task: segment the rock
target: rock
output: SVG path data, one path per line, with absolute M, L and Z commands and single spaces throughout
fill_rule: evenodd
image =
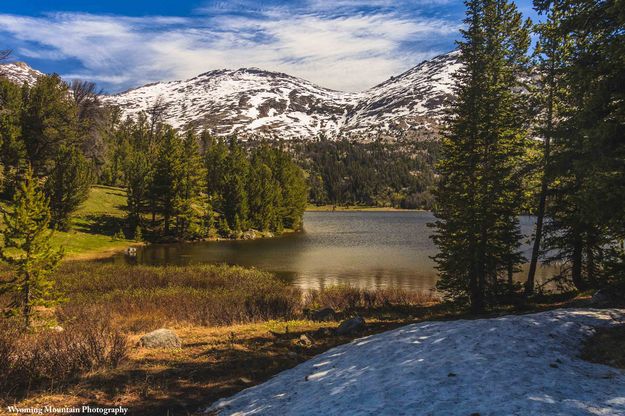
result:
M 297 341 L 297 345 L 305 347 L 309 347 L 313 345 L 313 341 L 307 336 L 308 335 L 302 334 Z
M 336 334 L 340 336 L 352 334 L 364 330 L 365 326 L 365 320 L 361 317 L 358 316 L 353 318 L 343 321 L 336 330 Z
M 336 320 L 336 312 L 331 308 L 325 308 L 315 311 L 313 311 L 310 316 L 310 319 L 314 321 L 324 321 L 322 322 L 332 321 Z
M 51 331 L 59 333 L 62 332 L 64 332 L 64 328 L 58 325 L 48 328 L 51 330 Z
M 180 348 L 182 344 L 178 336 L 172 331 L 168 329 L 163 328 L 156 330 L 142 336 L 139 341 L 139 345 L 143 347 L 150 348 Z
M 616 306 L 620 306 L 625 305 L 625 289 L 618 287 L 607 287 L 597 291 L 592 297 L 591 302 L 593 306 L 599 307 Z
M 253 230 L 248 230 L 243 233 L 241 237 L 244 240 L 252 240 L 258 238 L 257 232 Z

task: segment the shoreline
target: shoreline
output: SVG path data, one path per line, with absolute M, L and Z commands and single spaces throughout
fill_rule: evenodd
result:
M 428 210 L 420 209 L 409 209 L 389 207 L 361 206 L 334 206 L 330 205 L 316 206 L 308 206 L 305 211 L 308 212 L 429 212 Z
M 270 232 L 261 232 L 257 230 L 250 230 L 243 232 L 241 237 L 237 238 L 230 238 L 218 237 L 207 239 L 188 241 L 173 241 L 151 242 L 121 241 L 119 245 L 94 250 L 68 254 L 61 260 L 62 262 L 81 261 L 91 261 L 108 259 L 120 254 L 132 247 L 145 247 L 149 245 L 186 244 L 210 242 L 243 241 L 250 241 L 283 237 L 302 232 L 303 230 L 286 229 L 281 234 L 274 234 Z

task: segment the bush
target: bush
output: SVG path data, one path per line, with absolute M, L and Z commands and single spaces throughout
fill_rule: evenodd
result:
M 353 311 L 359 309 L 375 309 L 402 306 L 408 306 L 423 305 L 438 301 L 438 300 L 433 294 L 426 292 L 409 291 L 404 289 L 392 287 L 388 288 L 368 289 L 362 289 L 349 286 L 333 286 L 322 290 L 310 290 L 305 294 L 303 308 L 310 309 L 316 309 L 328 307 L 338 311 Z
M 0 323 L 0 394 L 13 397 L 21 395 L 32 389 L 53 389 L 62 387 L 91 371 L 107 368 L 115 368 L 124 360 L 128 351 L 127 339 L 99 312 L 94 310 L 83 310 L 81 315 L 72 317 L 70 321 L 64 322 L 65 328 L 61 333 L 45 330 L 35 333 L 24 333 L 19 331 L 15 322 L 6 319 Z
M 82 263 L 76 262 L 65 265 L 59 274 L 61 287 L 72 301 L 59 309 L 70 314 L 72 309 L 90 305 L 98 305 L 127 329 L 134 331 L 155 329 L 166 325 L 183 324 L 214 326 L 263 321 L 273 319 L 288 319 L 301 313 L 301 290 L 283 282 L 270 274 L 256 270 L 222 265 L 168 266 L 161 267 Z

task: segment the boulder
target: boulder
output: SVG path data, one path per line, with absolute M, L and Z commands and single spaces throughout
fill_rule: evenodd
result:
M 592 297 L 591 302 L 593 306 L 596 306 L 601 307 L 610 305 L 611 301 L 611 297 L 607 292 L 605 289 L 601 289 L 594 293 Z
M 51 331 L 59 333 L 62 332 L 64 332 L 64 328 L 61 326 L 57 325 L 49 328 Z
M 625 305 L 625 289 L 621 287 L 615 286 L 599 289 L 592 297 L 591 302 L 593 306 L 598 307 L 621 306 Z
M 353 334 L 354 333 L 359 332 L 365 329 L 365 321 L 362 317 L 356 316 L 358 317 L 351 318 L 340 323 L 340 324 L 335 333 L 340 336 Z
M 259 235 L 255 230 L 248 230 L 243 233 L 241 237 L 244 240 L 250 240 L 257 239 Z
M 297 345 L 304 347 L 310 347 L 313 345 L 313 341 L 307 336 L 308 335 L 302 334 L 297 341 Z
M 179 338 L 176 333 L 168 329 L 163 328 L 156 330 L 142 336 L 139 341 L 139 345 L 143 347 L 150 348 L 180 348 L 182 344 Z
M 332 321 L 336 320 L 336 312 L 331 308 L 324 308 L 319 310 L 313 311 L 310 315 L 310 319 L 314 321 L 322 322 Z

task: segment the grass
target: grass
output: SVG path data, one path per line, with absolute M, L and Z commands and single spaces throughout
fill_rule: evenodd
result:
M 219 398 L 260 382 L 317 354 L 361 335 L 376 333 L 442 313 L 431 297 L 388 290 L 374 296 L 374 291 L 364 291 L 347 287 L 338 287 L 326 292 L 313 292 L 306 296 L 297 288 L 287 285 L 269 273 L 232 266 L 202 265 L 183 267 L 130 266 L 90 261 L 65 262 L 56 274 L 57 282 L 69 300 L 54 311 L 48 311 L 66 331 L 61 334 L 73 334 L 77 326 L 96 318 L 105 320 L 106 326 L 123 334 L 128 349 L 123 351 L 125 359 L 102 365 L 89 365 L 95 360 L 89 359 L 79 365 L 70 359 L 74 355 L 62 353 L 59 357 L 37 364 L 37 371 L 28 372 L 36 382 L 28 384 L 30 389 L 11 392 L 0 405 L 17 403 L 21 406 L 55 405 L 60 406 L 91 404 L 109 407 L 121 404 L 131 408 L 131 414 L 186 414 Z M 305 308 L 326 306 L 342 308 L 337 315 L 338 320 L 357 314 L 364 316 L 367 321 L 366 332 L 350 336 L 336 336 L 331 331 L 319 332 L 323 328 L 335 328 L 339 322 L 313 322 L 305 318 Z M 182 339 L 183 347 L 179 349 L 147 349 L 135 346 L 141 334 L 160 327 L 173 328 Z M 44 329 L 32 342 L 19 344 L 27 357 L 41 356 L 42 346 L 49 346 L 49 339 L 60 337 Z M 67 363 L 57 378 L 52 377 L 53 362 Z M 98 343 L 96 350 L 121 351 L 109 342 Z M 66 347 L 80 344 L 59 342 L 63 348 L 51 347 L 47 350 L 80 351 Z M 312 342 L 311 346 L 302 344 L 298 338 L 305 333 Z M 25 366 L 36 361 L 24 360 Z
M 68 232 L 55 231 L 52 240 L 53 244 L 64 247 L 67 259 L 85 259 L 109 256 L 112 252 L 119 251 L 135 242 L 124 239 L 113 239 L 114 235 L 122 226 L 125 215 L 124 207 L 126 203 L 126 195 L 124 189 L 104 186 L 92 186 L 87 201 L 77 210 L 72 221 L 72 229 Z
M 97 364 L 99 360 L 87 359 L 86 364 L 74 365 L 68 354 L 62 355 L 60 361 L 68 364 L 64 379 L 51 379 L 49 371 L 34 371 L 45 376 L 27 392 L 9 394 L 0 405 L 15 404 L 23 407 L 48 405 L 59 406 L 97 405 L 102 407 L 127 406 L 133 415 L 187 415 L 218 399 L 259 383 L 320 353 L 358 337 L 378 333 L 411 323 L 429 320 L 476 318 L 450 305 L 439 303 L 428 294 L 395 289 L 365 290 L 343 286 L 305 293 L 294 287 L 286 285 L 270 274 L 256 270 L 229 266 L 203 265 L 180 267 L 131 266 L 89 261 L 64 262 L 55 277 L 70 301 L 53 311 L 58 323 L 72 333 L 74 325 L 89 321 L 89 317 L 104 319 L 110 330 L 120 332 L 127 341 L 123 360 L 117 360 L 121 353 L 114 354 L 115 364 Z M 160 326 L 175 330 L 184 345 L 177 349 L 146 349 L 136 345 L 141 335 Z M 503 305 L 489 316 L 581 305 L 573 295 L 539 298 L 542 303 L 527 305 L 521 310 Z M 350 336 L 337 336 L 329 329 L 336 328 L 341 320 L 356 315 L 364 317 L 367 323 L 366 331 Z M 306 319 L 306 309 L 332 307 L 338 310 L 335 322 L 314 322 Z M 113 351 L 111 341 L 96 344 L 98 350 Z M 49 345 L 42 341 L 25 344 L 25 351 L 38 345 Z M 300 342 L 304 334 L 312 343 Z M 48 338 L 49 331 L 40 332 L 42 338 Z

